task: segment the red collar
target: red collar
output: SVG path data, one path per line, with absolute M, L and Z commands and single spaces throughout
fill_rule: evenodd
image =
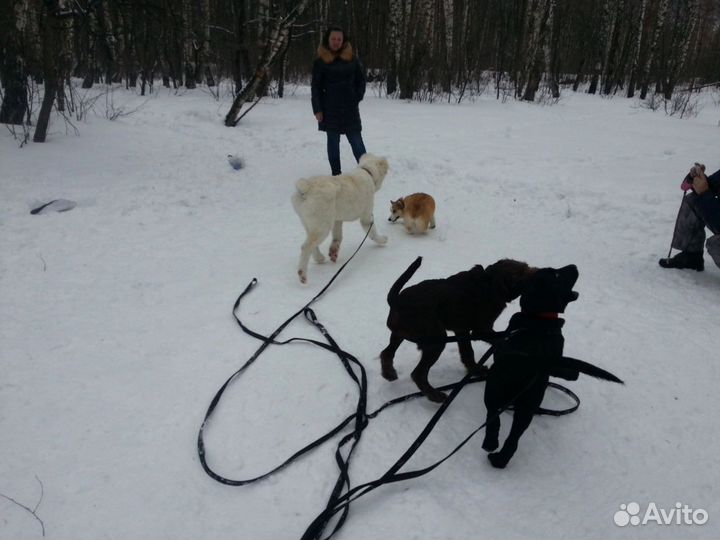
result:
M 554 320 L 559 318 L 559 314 L 556 312 L 541 312 L 537 313 L 531 313 L 533 314 L 525 313 L 525 314 L 531 317 L 541 319 L 550 320 Z

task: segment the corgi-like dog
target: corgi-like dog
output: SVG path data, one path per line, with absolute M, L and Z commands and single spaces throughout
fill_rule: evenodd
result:
M 434 229 L 436 225 L 434 217 L 435 207 L 435 202 L 432 196 L 425 193 L 415 193 L 405 197 L 402 197 L 395 201 L 391 201 L 391 213 L 387 221 L 395 222 L 402 217 L 404 226 L 407 232 L 411 234 L 418 233 L 426 233 L 429 228 Z

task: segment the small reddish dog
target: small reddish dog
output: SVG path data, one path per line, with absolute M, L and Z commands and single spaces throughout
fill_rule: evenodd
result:
M 435 228 L 435 221 L 434 217 L 435 207 L 435 201 L 431 196 L 425 193 L 415 193 L 405 197 L 402 197 L 395 201 L 391 201 L 391 213 L 387 221 L 395 222 L 402 217 L 406 231 L 411 234 L 427 232 L 428 228 Z

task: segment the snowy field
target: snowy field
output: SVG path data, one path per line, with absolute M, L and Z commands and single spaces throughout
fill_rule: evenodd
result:
M 176 96 L 162 89 L 135 113 L 110 121 L 97 114 L 78 124 L 78 137 L 55 118 L 46 143 L 19 147 L 5 128 L 0 136 L 0 505 L 0 540 L 42 538 L 41 523 L 27 510 L 35 509 L 49 540 L 219 539 L 268 540 L 298 538 L 324 505 L 336 477 L 333 442 L 266 481 L 246 487 L 226 487 L 204 474 L 196 453 L 197 432 L 216 389 L 257 349 L 259 342 L 242 333 L 230 314 L 234 300 L 254 276 L 260 283 L 240 307 L 248 326 L 267 335 L 315 295 L 340 265 L 310 263 L 308 285 L 300 285 L 295 269 L 304 232 L 289 202 L 296 178 L 328 172 L 324 135 L 317 132 L 305 87 L 282 100 L 265 99 L 234 130 L 221 124 L 230 104 L 199 90 Z M 569 417 L 536 417 L 506 470 L 491 468 L 478 436 L 437 470 L 418 480 L 382 487 L 355 503 L 338 539 L 643 538 L 717 538 L 720 534 L 719 337 L 720 271 L 706 254 L 706 272 L 662 270 L 656 259 L 666 256 L 681 195 L 679 183 L 695 160 L 720 169 L 720 109 L 709 94 L 698 117 L 680 121 L 622 98 L 611 100 L 567 92 L 556 106 L 496 101 L 489 97 L 459 105 L 410 103 L 374 97 L 371 91 L 361 107 L 367 150 L 388 157 L 391 170 L 375 200 L 376 222 L 389 241 L 384 248 L 368 242 L 314 308 L 341 346 L 359 358 L 368 371 L 370 411 L 389 399 L 416 390 L 409 377 L 419 352 L 406 342 L 395 357 L 400 379 L 392 384 L 381 378 L 378 354 L 388 341 L 386 292 L 417 254 L 425 258 L 411 283 L 511 257 L 538 266 L 579 265 L 578 300 L 566 310 L 565 354 L 601 365 L 626 381 L 625 387 L 584 378 L 567 385 L 581 397 L 582 407 Z M 256 477 L 353 411 L 357 394 L 336 356 L 304 344 L 270 348 L 228 390 L 205 434 L 209 461 L 218 472 L 233 478 Z M 370 424 L 356 450 L 351 471 L 354 485 L 380 476 L 405 450 L 438 407 L 425 399 L 392 408 Z M 464 389 L 410 465 L 415 469 L 441 458 L 485 419 L 481 384 Z M 430 192 L 437 201 L 437 228 L 422 238 L 386 222 L 389 200 L 418 191 Z M 613 515 L 630 502 L 672 510 L 677 502 L 708 513 L 705 525 L 615 525 Z M 449 346 L 430 374 L 435 385 L 457 381 L 464 375 L 455 344 Z M 78 202 L 73 211 L 33 216 L 30 209 L 58 197 Z M 347 224 L 339 263 L 346 260 L 364 236 L 359 224 Z M 318 337 L 316 330 L 300 319 L 280 335 Z M 117 89 L 116 103 L 138 106 L 146 99 Z M 230 152 L 244 157 L 246 168 L 234 171 L 225 160 Z M 502 330 L 519 304 L 512 303 L 495 325 Z M 342 139 L 344 169 L 354 166 L 348 143 Z M 559 407 L 567 403 L 551 391 L 546 404 Z M 510 416 L 505 414 L 501 438 L 507 433 Z

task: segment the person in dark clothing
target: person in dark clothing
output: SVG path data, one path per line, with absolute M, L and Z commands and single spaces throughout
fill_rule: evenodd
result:
M 716 265 L 720 268 L 720 170 L 706 177 L 704 165 L 696 163 L 685 178 L 681 187 L 686 192 L 681 205 L 676 223 L 671 247 L 681 251 L 676 256 L 659 259 L 659 265 L 664 268 L 691 269 L 698 271 L 704 271 L 703 242 Z M 714 234 L 706 241 L 705 226 Z
M 366 82 L 363 68 L 356 56 L 342 28 L 330 26 L 324 35 L 322 43 L 318 50 L 318 57 L 314 62 L 311 88 L 313 112 L 318 122 L 318 129 L 327 133 L 327 152 L 333 176 L 341 174 L 340 150 L 339 145 L 341 134 L 345 134 L 351 146 L 356 162 L 366 151 L 361 133 L 362 128 L 358 104 L 364 97 Z

